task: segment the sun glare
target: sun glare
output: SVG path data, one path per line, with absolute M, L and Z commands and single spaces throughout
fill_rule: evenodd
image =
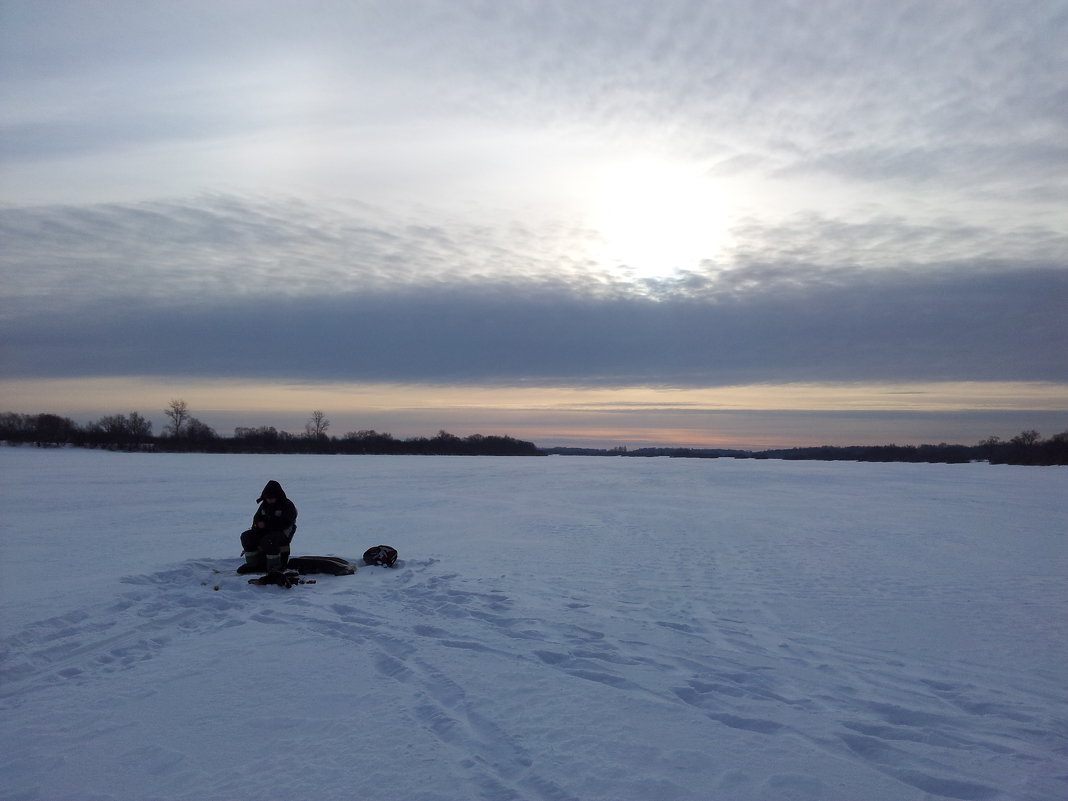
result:
M 693 166 L 654 159 L 643 159 L 616 163 L 603 169 L 596 179 L 588 221 L 594 235 L 590 254 L 600 266 L 637 278 L 666 278 L 679 271 L 696 267 L 702 260 L 715 258 L 722 247 L 726 229 L 723 200 L 717 186 Z

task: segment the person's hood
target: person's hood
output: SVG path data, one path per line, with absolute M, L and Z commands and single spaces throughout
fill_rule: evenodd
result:
M 257 503 L 263 502 L 264 498 L 269 495 L 273 495 L 280 501 L 287 500 L 286 495 L 279 482 L 271 479 L 265 486 L 257 499 Z

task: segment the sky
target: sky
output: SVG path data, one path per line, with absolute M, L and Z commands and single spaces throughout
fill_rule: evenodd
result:
M 762 0 L 489 0 L 78 2 L 0 1 L 0 410 L 60 413 L 82 421 L 136 409 L 162 429 L 166 404 L 176 397 L 221 434 L 266 424 L 299 433 L 313 410 L 324 410 L 334 435 L 373 428 L 399 437 L 507 433 L 543 445 L 742 447 L 978 441 L 1034 428 L 1049 437 L 1068 425 L 1068 0 L 777 2 Z

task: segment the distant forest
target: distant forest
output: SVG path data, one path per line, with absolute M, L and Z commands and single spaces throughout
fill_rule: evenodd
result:
M 165 412 L 170 422 L 159 436 L 152 433 L 152 423 L 136 412 L 106 416 L 85 426 L 51 413 L 23 414 L 9 412 L 0 414 L 0 441 L 44 447 L 68 446 L 131 451 L 168 452 L 441 455 L 498 455 L 502 456 L 579 455 L 627 457 L 718 458 L 883 462 L 956 463 L 983 461 L 993 464 L 1037 465 L 1068 465 L 1068 430 L 1044 440 L 1037 431 L 1026 431 L 1005 441 L 995 435 L 975 445 L 938 444 L 934 445 L 823 446 L 759 451 L 652 447 L 599 449 L 560 447 L 540 448 L 533 443 L 506 436 L 475 434 L 463 438 L 441 430 L 435 437 L 398 438 L 372 430 L 351 431 L 340 437 L 327 435 L 330 423 L 320 411 L 313 412 L 302 434 L 293 434 L 270 427 L 236 428 L 232 437 L 224 437 L 191 415 L 185 401 L 172 401 Z
M 1039 465 L 1068 465 L 1068 430 L 1045 440 L 1037 431 L 1026 431 L 1008 440 L 994 436 L 975 445 L 948 444 L 852 446 L 820 446 L 758 451 L 715 449 L 668 448 L 656 447 L 633 449 L 622 447 L 603 450 L 580 448 L 552 448 L 542 450 L 547 454 L 645 457 L 764 459 L 873 462 L 962 463 L 982 461 L 994 464 Z
M 84 426 L 70 419 L 53 414 L 0 413 L 0 441 L 49 447 L 69 446 L 129 451 L 174 452 L 291 454 L 497 455 L 518 456 L 543 455 L 536 445 L 507 436 L 473 434 L 462 438 L 442 430 L 432 438 L 396 439 L 391 434 L 368 430 L 350 432 L 341 437 L 327 435 L 328 420 L 313 416 L 305 433 L 293 434 L 270 427 L 236 428 L 232 437 L 221 437 L 215 430 L 188 414 L 188 408 L 176 410 L 172 406 L 167 412 L 170 423 L 162 434 L 153 436 L 151 423 L 138 413 L 111 415 Z

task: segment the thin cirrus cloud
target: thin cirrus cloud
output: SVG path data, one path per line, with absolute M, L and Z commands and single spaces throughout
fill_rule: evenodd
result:
M 330 165 L 318 164 L 311 153 L 289 153 L 300 169 L 276 174 L 283 183 L 373 178 L 375 192 L 388 180 L 366 175 L 385 160 L 395 182 L 415 163 L 421 174 L 436 161 L 419 159 L 423 151 L 463 161 L 464 147 L 442 148 L 449 136 L 485 152 L 487 142 L 517 131 L 539 131 L 548 139 L 590 138 L 601 149 L 615 141 L 660 140 L 672 130 L 671 147 L 714 161 L 761 158 L 785 175 L 824 172 L 849 181 L 885 180 L 989 182 L 1018 168 L 1027 153 L 1063 159 L 1057 148 L 1064 62 L 1055 32 L 1064 27 L 1063 3 L 860 3 L 848 13 L 831 3 L 779 4 L 675 2 L 501 4 L 426 2 L 400 4 L 364 2 L 319 13 L 287 3 L 186 4 L 197 13 L 175 13 L 162 3 L 118 3 L 105 7 L 45 3 L 46 18 L 19 25 L 27 10 L 11 9 L 3 49 L 15 79 L 4 82 L 12 113 L 4 127 L 4 148 L 18 166 L 63 155 L 71 179 L 103 163 L 114 179 L 165 194 L 188 192 L 190 180 L 257 178 L 241 153 L 278 157 L 289 148 L 326 149 Z M 39 171 L 14 170 L 12 189 L 33 196 Z M 422 192 L 434 197 L 445 188 L 428 176 Z M 494 169 L 474 155 L 470 170 Z M 160 147 L 176 154 L 172 160 L 155 158 Z M 549 147 L 544 164 L 560 154 Z

